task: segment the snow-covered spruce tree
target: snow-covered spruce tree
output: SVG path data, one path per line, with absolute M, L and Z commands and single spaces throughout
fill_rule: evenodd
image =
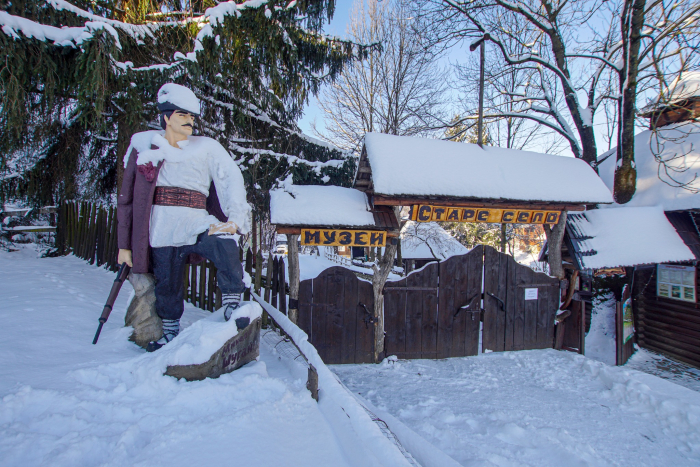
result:
M 332 147 L 302 135 L 296 123 L 310 94 L 315 94 L 323 82 L 334 79 L 348 61 L 366 54 L 365 47 L 321 35 L 321 27 L 334 13 L 334 0 L 250 0 L 245 2 L 142 0 L 44 0 L 0 0 L 0 133 L 0 198 L 21 198 L 36 204 L 49 204 L 68 199 L 108 197 L 116 192 L 131 134 L 158 126 L 155 96 L 162 83 L 173 81 L 191 87 L 203 102 L 203 113 L 195 132 L 218 139 L 233 155 L 243 171 L 257 216 L 267 211 L 267 190 L 291 172 L 298 184 L 319 183 L 350 184 L 355 161 Z

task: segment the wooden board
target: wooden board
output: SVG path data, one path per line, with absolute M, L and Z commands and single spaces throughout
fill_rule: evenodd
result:
M 542 210 L 507 208 L 498 208 L 456 207 L 422 204 L 411 206 L 409 216 L 411 220 L 422 222 L 448 222 L 493 223 L 546 224 L 557 224 L 562 211 L 554 210 Z

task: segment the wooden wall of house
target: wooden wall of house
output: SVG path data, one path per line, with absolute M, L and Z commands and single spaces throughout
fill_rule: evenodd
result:
M 691 303 L 657 296 L 656 288 L 657 268 L 653 266 L 635 268 L 633 290 L 635 327 L 637 334 L 638 343 L 641 347 L 665 354 L 674 359 L 700 367 L 700 305 Z M 696 268 L 696 294 L 699 289 L 698 279 L 700 275 Z

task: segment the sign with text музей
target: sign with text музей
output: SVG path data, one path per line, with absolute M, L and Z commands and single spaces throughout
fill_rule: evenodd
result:
M 562 212 L 556 211 L 484 208 L 452 207 L 425 205 L 415 205 L 411 207 L 410 219 L 419 222 L 463 222 L 496 223 L 541 224 L 556 224 Z
M 353 246 L 376 247 L 384 247 L 386 244 L 386 232 L 380 231 L 350 230 L 340 229 L 341 230 L 319 229 L 301 229 L 301 245 L 326 246 Z

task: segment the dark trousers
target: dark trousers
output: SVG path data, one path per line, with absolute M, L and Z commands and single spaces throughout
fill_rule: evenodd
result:
M 197 254 L 213 262 L 217 269 L 217 283 L 223 294 L 232 293 L 242 293 L 245 288 L 243 281 L 243 271 L 239 256 L 239 248 L 234 238 L 211 235 L 206 231 L 198 236 L 195 244 L 177 247 L 152 248 L 153 267 L 155 279 L 156 312 L 163 319 L 180 319 L 184 310 L 183 294 L 184 290 L 183 277 L 187 259 L 190 254 Z

